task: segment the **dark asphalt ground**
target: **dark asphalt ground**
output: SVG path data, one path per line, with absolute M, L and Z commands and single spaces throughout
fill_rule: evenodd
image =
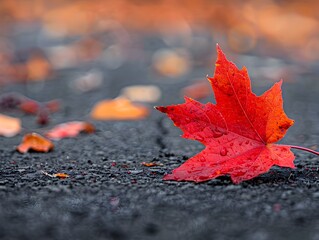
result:
M 64 139 L 55 143 L 55 150 L 49 153 L 34 153 L 20 154 L 14 150 L 21 140 L 22 134 L 12 138 L 0 138 L 0 239 L 6 240 L 17 239 L 29 240 L 42 239 L 243 239 L 247 240 L 292 239 L 319 240 L 319 158 L 304 152 L 296 151 L 296 169 L 272 168 L 270 172 L 252 180 L 235 185 L 226 177 L 199 184 L 184 182 L 164 182 L 161 177 L 204 148 L 199 143 L 179 138 L 180 132 L 164 115 L 153 110 L 149 119 L 138 121 L 125 121 L 93 122 L 97 129 L 96 134 L 80 136 L 74 139 Z M 1 93 L 15 91 L 40 101 L 58 98 L 62 100 L 62 110 L 54 115 L 47 129 L 57 124 L 71 120 L 88 120 L 88 114 L 95 103 L 102 99 L 116 97 L 123 86 L 138 84 L 155 84 L 161 87 L 164 97 L 155 105 L 163 105 L 183 102 L 178 91 L 188 83 L 182 81 L 169 84 L 140 63 L 125 63 L 118 70 L 104 70 L 102 66 L 95 66 L 105 71 L 105 80 L 103 86 L 96 91 L 80 94 L 69 88 L 69 83 L 82 70 L 76 69 L 58 72 L 51 80 L 43 83 L 27 85 L 15 84 L 2 88 Z M 288 132 L 283 142 L 308 147 L 318 145 L 319 127 L 319 73 L 314 71 L 297 75 L 297 81 L 284 83 L 283 90 L 286 113 L 297 122 Z M 25 133 L 34 130 L 41 133 L 45 129 L 39 129 L 32 116 L 13 114 L 22 118 Z M 213 70 L 205 69 L 197 69 L 184 78 L 191 80 L 195 77 L 211 75 Z M 70 174 L 70 178 L 64 180 L 51 178 L 44 175 L 41 171 L 52 173 L 63 172 Z M 165 165 L 153 168 L 143 167 L 141 163 L 156 160 Z M 269 82 L 265 86 L 258 88 L 258 79 L 253 79 L 254 90 L 260 94 L 273 83 Z

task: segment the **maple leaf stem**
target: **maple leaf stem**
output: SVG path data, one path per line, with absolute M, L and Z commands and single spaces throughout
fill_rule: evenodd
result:
M 299 146 L 291 145 L 285 145 L 285 146 L 296 149 L 309 152 L 315 154 L 315 155 L 319 155 L 319 152 L 315 151 L 311 149 Z

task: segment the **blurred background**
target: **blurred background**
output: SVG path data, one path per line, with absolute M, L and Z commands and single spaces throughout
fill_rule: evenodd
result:
M 153 84 L 157 81 L 168 83 L 185 82 L 184 86 L 195 83 L 196 92 L 191 89 L 184 89 L 182 93 L 201 98 L 208 96 L 209 92 L 203 93 L 205 76 L 213 74 L 215 55 L 215 44 L 219 43 L 228 57 L 237 63 L 239 67 L 246 64 L 255 85 L 270 85 L 272 81 L 277 81 L 282 78 L 287 82 L 297 81 L 300 74 L 319 73 L 319 26 L 319 1 L 274 1 L 270 0 L 260 1 L 169 0 L 119 0 L 115 1 L 95 0 L 86 1 L 80 0 L 51 0 L 0 0 L 0 88 L 11 83 L 21 83 L 26 84 L 59 78 L 63 72 L 72 72 L 68 86 L 80 93 L 96 89 L 105 82 L 120 86 L 110 97 L 118 96 L 121 87 L 136 83 Z M 109 80 L 108 72 L 121 71 L 130 64 L 137 68 L 147 69 L 147 76 L 137 73 L 122 79 Z M 42 90 L 42 86 L 31 85 L 34 89 Z
M 262 56 L 264 63 L 260 73 L 272 78 L 284 77 L 282 71 L 286 74 L 291 71 L 306 70 L 316 65 L 319 58 L 319 1 L 242 1 L 186 0 L 182 1 L 174 0 L 126 0 L 108 1 L 102 0 L 78 1 L 58 0 L 53 1 L 45 0 L 1 0 L 0 5 L 0 84 L 14 82 L 37 81 L 49 78 L 57 70 L 72 68 L 95 61 L 103 62 L 105 68 L 114 69 L 120 68 L 125 62 L 137 61 L 153 69 L 159 74 L 173 78 L 185 74 L 198 66 L 212 66 L 215 52 L 215 44 L 219 43 L 228 54 L 245 56 L 246 65 L 257 63 L 254 57 Z M 292 62 L 307 69 L 289 69 L 287 64 Z

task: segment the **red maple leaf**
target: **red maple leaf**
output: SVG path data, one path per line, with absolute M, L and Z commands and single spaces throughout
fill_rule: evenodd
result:
M 256 96 L 251 90 L 250 80 L 246 68 L 239 70 L 232 62 L 228 61 L 219 46 L 217 46 L 218 55 L 214 77 L 208 79 L 212 86 L 216 100 L 216 105 L 210 103 L 202 104 L 192 99 L 185 97 L 185 103 L 163 107 L 156 108 L 169 116 L 177 127 L 184 131 L 182 137 L 201 142 L 206 146 L 204 150 L 188 160 L 170 174 L 164 176 L 164 180 L 191 181 L 200 182 L 209 180 L 222 175 L 229 175 L 235 184 L 257 176 L 268 171 L 273 165 L 294 168 L 294 155 L 290 150 L 290 146 L 279 145 L 274 143 L 282 139 L 289 127 L 293 125 L 294 121 L 288 118 L 283 109 L 283 103 L 281 87 L 282 81 L 278 82 L 270 89 L 260 96 Z

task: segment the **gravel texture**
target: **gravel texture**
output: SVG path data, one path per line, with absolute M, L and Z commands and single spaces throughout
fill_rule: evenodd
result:
M 227 176 L 199 184 L 184 182 L 164 182 L 161 177 L 204 148 L 198 143 L 180 138 L 181 132 L 162 114 L 154 110 L 149 118 L 139 121 L 128 121 L 92 122 L 97 128 L 96 134 L 88 135 L 83 134 L 73 139 L 64 139 L 56 142 L 54 151 L 47 153 L 33 153 L 21 154 L 15 151 L 15 146 L 19 144 L 24 133 L 35 130 L 40 133 L 56 124 L 72 120 L 89 120 L 88 114 L 93 105 L 99 100 L 116 97 L 122 87 L 134 84 L 158 84 L 163 92 L 162 100 L 155 105 L 163 105 L 183 102 L 178 91 L 187 84 L 186 80 L 167 83 L 153 72 L 137 63 L 128 63 L 116 70 L 103 70 L 103 66 L 93 66 L 104 71 L 105 79 L 103 86 L 96 91 L 80 94 L 69 87 L 70 83 L 78 74 L 88 69 L 77 69 L 58 72 L 53 79 L 44 83 L 23 85 L 18 84 L 2 87 L 1 93 L 15 91 L 41 101 L 60 98 L 63 106 L 61 111 L 53 115 L 50 124 L 45 128 L 38 127 L 33 116 L 25 116 L 15 112 L 3 112 L 22 118 L 24 129 L 22 134 L 12 138 L 0 138 L 0 239 L 6 240 L 17 239 L 153 239 L 235 239 L 256 240 L 279 239 L 302 239 L 319 240 L 319 158 L 301 151 L 296 152 L 296 169 L 272 168 L 270 172 L 254 179 L 237 185 L 233 184 Z M 284 83 L 283 91 L 287 115 L 296 120 L 296 124 L 289 131 L 284 141 L 289 144 L 310 147 L 318 144 L 319 129 L 318 72 L 298 75 L 297 81 Z M 184 78 L 191 80 L 199 76 L 211 75 L 212 69 L 197 69 Z M 65 172 L 71 176 L 67 179 L 57 179 L 46 176 L 41 171 L 50 173 Z M 262 87 L 258 87 L 258 79 L 253 79 L 253 89 L 260 94 L 273 83 L 268 82 Z M 141 162 L 158 161 L 164 165 L 152 168 L 144 167 Z

